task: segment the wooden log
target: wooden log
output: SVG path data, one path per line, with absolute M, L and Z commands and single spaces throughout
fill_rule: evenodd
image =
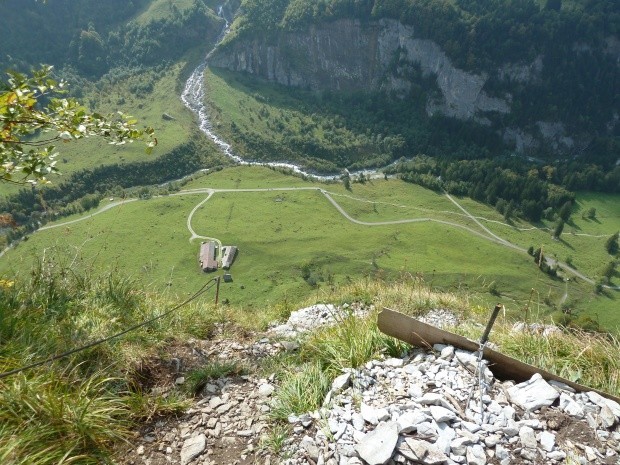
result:
M 413 345 L 424 348 L 432 348 L 434 344 L 445 344 L 469 351 L 474 352 L 480 348 L 478 343 L 464 337 L 438 328 L 398 312 L 385 308 L 378 316 L 378 327 L 385 334 L 396 338 Z M 554 380 L 565 384 L 580 392 L 594 391 L 602 396 L 620 403 L 620 398 L 614 396 L 602 391 L 576 383 L 493 350 L 485 346 L 482 357 L 489 362 L 489 367 L 496 378 L 503 380 L 512 380 L 519 383 L 530 379 L 535 373 L 539 373 L 547 381 Z

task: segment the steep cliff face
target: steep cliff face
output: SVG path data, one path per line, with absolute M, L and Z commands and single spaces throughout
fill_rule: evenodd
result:
M 310 27 L 308 31 L 291 33 L 281 33 L 275 42 L 271 43 L 261 38 L 250 41 L 237 41 L 226 47 L 222 47 L 215 53 L 210 62 L 211 66 L 221 67 L 236 71 L 247 72 L 284 85 L 300 87 L 342 89 L 366 89 L 378 86 L 379 74 L 376 69 L 377 61 L 376 53 L 379 24 L 362 25 L 358 20 L 341 20 L 336 22 Z
M 414 26 L 387 18 L 376 19 L 343 18 L 332 21 L 319 21 L 295 30 L 278 27 L 268 33 L 256 32 L 235 37 L 222 45 L 211 58 L 210 66 L 246 73 L 288 86 L 319 90 L 348 91 L 386 91 L 406 99 L 411 89 L 423 90 L 425 111 L 428 116 L 442 115 L 464 121 L 471 121 L 493 128 L 509 149 L 522 153 L 551 153 L 566 156 L 587 155 L 587 149 L 596 138 L 618 138 L 616 111 L 608 112 L 618 97 L 613 85 L 620 69 L 620 40 L 614 35 L 606 36 L 598 46 L 584 43 L 585 36 L 563 46 L 560 53 L 533 40 L 528 46 L 537 52 L 526 61 L 503 55 L 486 61 L 485 67 L 463 69 L 464 62 L 450 55 L 435 41 L 421 35 Z M 603 74 L 594 73 L 599 68 Z
M 510 109 L 510 96 L 497 97 L 488 95 L 483 88 L 488 79 L 486 75 L 469 73 L 455 67 L 437 44 L 430 40 L 415 38 L 414 28 L 389 19 L 367 22 L 351 19 L 344 19 L 311 27 L 305 32 L 282 32 L 272 44 L 260 38 L 249 41 L 237 41 L 223 48 L 213 56 L 210 65 L 231 70 L 247 72 L 284 85 L 317 89 L 350 90 L 380 90 L 394 91 L 401 94 L 407 92 L 415 81 L 415 76 L 434 79 L 439 91 L 438 95 L 428 99 L 427 106 L 428 114 L 440 113 L 460 119 L 477 118 L 480 122 L 491 123 L 484 115 L 488 113 L 508 113 Z

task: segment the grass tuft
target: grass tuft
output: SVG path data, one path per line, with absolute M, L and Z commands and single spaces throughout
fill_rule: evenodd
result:
M 191 371 L 185 376 L 186 380 L 185 385 L 186 389 L 193 395 L 198 395 L 204 388 L 210 379 L 211 380 L 233 375 L 234 376 L 242 375 L 247 373 L 246 368 L 237 362 L 232 362 L 215 362 Z
M 191 405 L 191 401 L 175 390 L 162 394 L 147 393 L 141 390 L 128 392 L 124 399 L 129 409 L 131 417 L 134 421 L 148 422 L 154 418 L 179 415 L 185 412 Z
M 606 335 L 599 335 L 577 330 L 570 330 L 546 335 L 524 332 L 503 331 L 496 337 L 502 351 L 523 361 L 552 372 L 578 383 L 605 391 L 615 395 L 620 395 L 620 361 L 617 355 L 620 351 L 620 342 L 617 338 Z
M 331 386 L 331 380 L 328 375 L 317 362 L 303 364 L 297 371 L 291 370 L 283 373 L 283 380 L 276 392 L 272 407 L 270 414 L 275 420 L 286 421 L 289 415 L 297 415 L 316 410 L 321 406 L 327 393 Z
M 281 453 L 291 433 L 289 427 L 280 423 L 274 423 L 271 427 L 268 433 L 260 438 L 259 445 L 259 449 L 268 451 L 273 454 L 277 455 Z
M 321 329 L 309 336 L 303 345 L 301 351 L 301 358 L 316 361 L 332 378 L 338 375 L 346 368 L 356 368 L 386 351 L 391 355 L 400 355 L 406 350 L 407 345 L 381 333 L 376 326 L 376 313 L 368 317 L 360 318 L 349 315 L 339 321 L 336 325 Z
M 3 463 L 36 465 L 69 463 L 94 464 L 108 458 L 111 445 L 127 437 L 128 408 L 124 400 L 110 391 L 110 387 L 116 381 L 105 377 L 102 372 L 81 380 L 77 368 L 67 372 L 43 371 L 28 375 L 21 374 L 0 383 L 0 457 Z

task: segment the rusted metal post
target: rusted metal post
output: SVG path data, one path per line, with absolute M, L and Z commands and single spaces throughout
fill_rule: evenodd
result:
M 221 278 L 219 275 L 216 279 L 216 289 L 215 302 L 215 306 L 217 307 L 219 299 L 219 295 L 220 283 Z
M 494 309 L 481 339 L 480 340 L 480 346 L 484 346 L 488 340 L 490 332 L 500 311 L 503 307 L 501 304 L 497 304 Z

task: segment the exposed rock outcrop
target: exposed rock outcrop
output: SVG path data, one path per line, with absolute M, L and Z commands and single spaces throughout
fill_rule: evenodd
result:
M 422 99 L 421 105 L 427 116 L 442 115 L 464 121 L 470 121 L 493 128 L 510 150 L 537 158 L 542 154 L 552 153 L 563 157 L 584 155 L 596 134 L 603 136 L 611 134 L 616 125 L 612 118 L 597 128 L 585 127 L 571 115 L 564 120 L 555 115 L 544 115 L 544 111 L 533 110 L 540 103 L 527 101 L 530 88 L 534 97 L 549 85 L 550 66 L 562 66 L 546 56 L 543 48 L 528 61 L 512 60 L 508 55 L 504 61 L 487 62 L 483 71 L 457 65 L 437 42 L 421 36 L 414 26 L 391 19 L 364 20 L 350 18 L 312 24 L 301 30 L 280 29 L 272 33 L 242 35 L 226 42 L 216 49 L 209 59 L 210 66 L 246 73 L 287 86 L 316 90 L 349 91 L 383 91 L 405 98 L 413 88 Z M 581 41 L 570 44 L 570 49 L 576 60 L 584 56 L 620 57 L 620 41 L 615 35 L 607 36 L 600 49 Z M 571 91 L 562 89 L 569 96 Z M 620 58 L 614 61 L 620 66 Z M 545 120 L 533 121 L 537 117 Z
M 488 113 L 507 113 L 511 110 L 508 96 L 499 98 L 488 95 L 483 89 L 488 77 L 483 74 L 471 73 L 455 67 L 441 48 L 433 41 L 414 37 L 414 28 L 389 19 L 367 22 L 350 19 L 345 19 L 310 27 L 307 31 L 282 33 L 272 44 L 265 39 L 255 39 L 251 41 L 238 41 L 214 54 L 209 63 L 213 66 L 247 72 L 284 85 L 316 89 L 355 90 L 381 89 L 401 93 L 408 91 L 412 84 L 411 74 L 420 69 L 423 78 L 433 77 L 440 92 L 439 99 L 429 99 L 427 106 L 428 114 L 440 113 L 460 119 L 469 119 Z

